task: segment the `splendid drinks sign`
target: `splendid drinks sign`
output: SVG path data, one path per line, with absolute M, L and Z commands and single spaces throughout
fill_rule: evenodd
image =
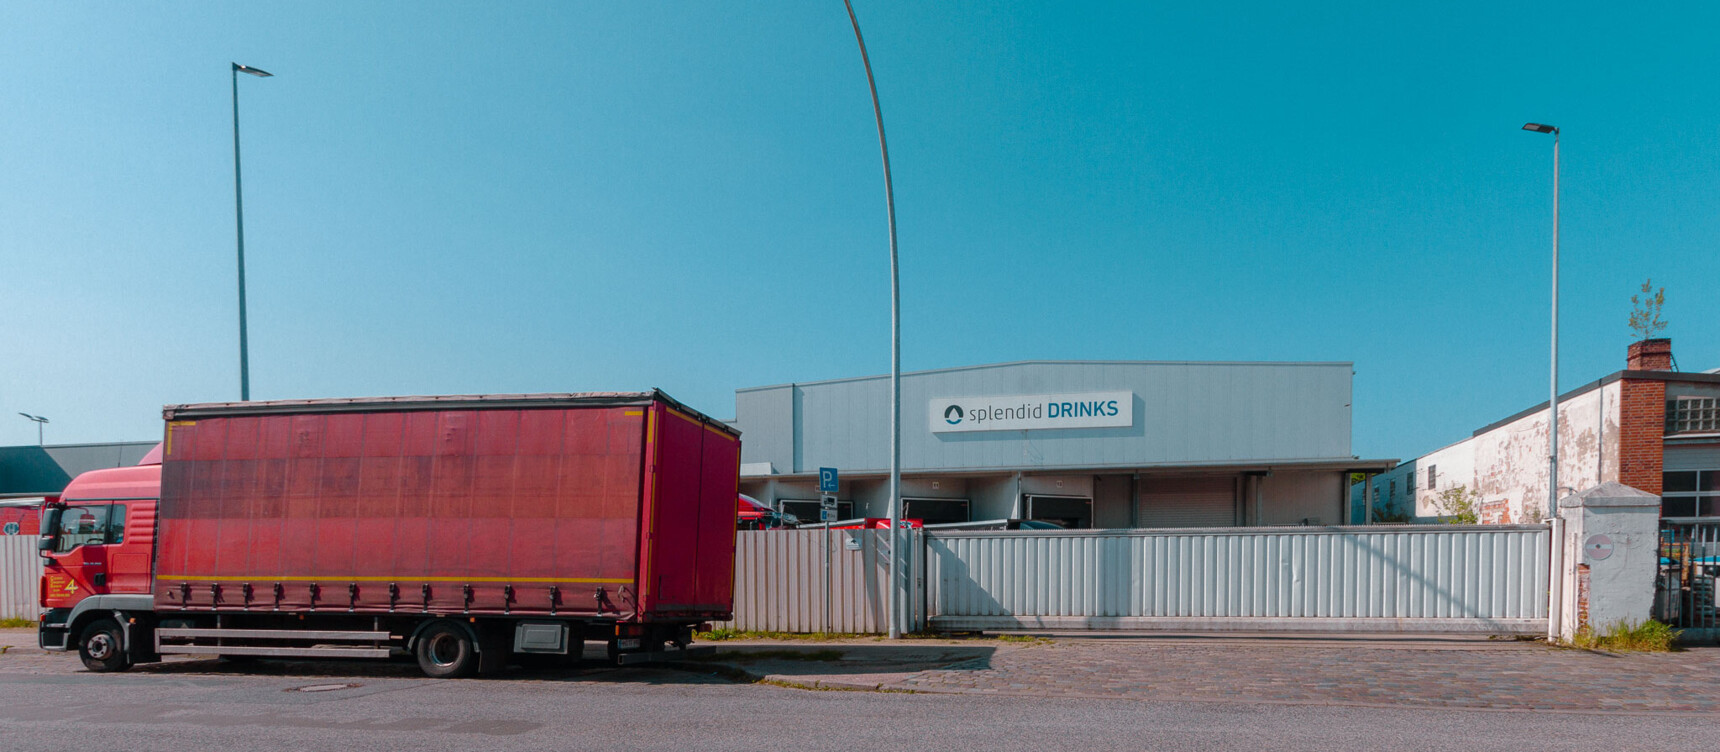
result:
M 935 433 L 1010 430 L 1027 430 L 1128 427 L 1132 425 L 1133 393 L 1129 391 L 1063 394 L 934 398 L 929 403 L 930 430 Z

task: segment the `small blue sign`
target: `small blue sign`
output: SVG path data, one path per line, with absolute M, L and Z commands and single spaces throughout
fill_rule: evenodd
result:
M 819 469 L 820 487 L 820 493 L 838 493 L 838 470 L 835 468 L 822 467 Z
M 8 522 L 4 524 L 3 531 L 4 534 L 10 536 L 19 534 L 21 529 L 18 522 Z

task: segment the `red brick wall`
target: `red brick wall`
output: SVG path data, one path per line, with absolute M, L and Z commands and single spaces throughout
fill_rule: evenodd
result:
M 1583 563 L 1579 563 L 1576 568 L 1577 582 L 1577 603 L 1576 628 L 1580 630 L 1586 627 L 1590 627 L 1589 620 L 1590 578 L 1590 565 Z
M 1619 480 L 1625 485 L 1656 495 L 1662 493 L 1663 441 L 1665 425 L 1665 383 L 1661 381 L 1622 379 L 1621 384 L 1620 411 Z
M 1480 524 L 1510 524 L 1509 500 L 1502 499 L 1482 503 L 1479 519 Z
M 1660 338 L 1640 341 L 1630 345 L 1627 352 L 1627 369 L 1632 370 L 1671 370 L 1671 347 L 1669 339 Z

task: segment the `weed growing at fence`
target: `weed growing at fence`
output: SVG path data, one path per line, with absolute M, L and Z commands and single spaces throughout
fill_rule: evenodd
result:
M 11 629 L 35 628 L 37 625 L 35 621 L 27 618 L 8 618 L 4 619 L 0 619 L 0 628 Z
M 1680 632 L 1663 623 L 1651 619 L 1634 625 L 1622 621 L 1613 624 L 1600 631 L 1596 631 L 1586 626 L 1576 634 L 1570 643 L 1573 647 L 1618 652 L 1670 652 Z

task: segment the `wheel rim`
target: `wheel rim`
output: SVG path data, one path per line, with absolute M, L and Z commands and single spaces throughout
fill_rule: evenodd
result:
M 86 649 L 91 658 L 101 661 L 106 660 L 113 655 L 115 647 L 112 636 L 106 633 L 99 633 L 88 640 Z
M 436 667 L 445 668 L 453 666 L 459 658 L 461 651 L 460 641 L 455 635 L 444 632 L 431 637 L 426 652 L 430 663 Z

